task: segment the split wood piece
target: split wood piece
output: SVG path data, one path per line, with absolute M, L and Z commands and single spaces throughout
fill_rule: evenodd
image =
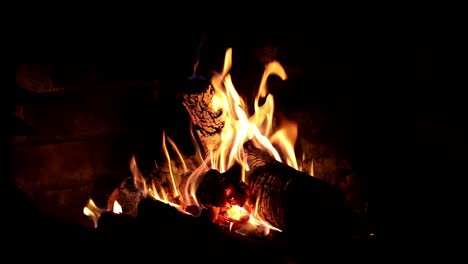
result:
M 206 89 L 198 93 L 190 94 L 183 94 L 183 104 L 189 114 L 194 130 L 195 130 L 205 155 L 206 157 L 210 150 L 214 150 L 215 148 L 219 147 L 221 138 L 220 137 L 220 133 L 224 126 L 224 122 L 221 110 L 214 111 L 212 107 L 212 100 L 214 93 L 214 87 L 211 85 L 207 85 Z

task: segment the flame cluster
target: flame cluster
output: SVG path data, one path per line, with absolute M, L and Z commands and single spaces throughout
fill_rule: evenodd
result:
M 130 169 L 133 175 L 134 184 L 144 195 L 171 205 L 186 213 L 189 206 L 200 206 L 195 194 L 202 174 L 211 168 L 224 173 L 236 163 L 242 165 L 242 181 L 246 182 L 246 173 L 249 169 L 243 147 L 244 143 L 249 140 L 253 141 L 256 146 L 266 151 L 279 162 L 283 162 L 294 168 L 299 170 L 294 148 L 298 133 L 298 127 L 296 122 L 284 120 L 279 127 L 274 127 L 274 96 L 268 92 L 267 79 L 272 75 L 276 75 L 283 80 L 287 80 L 287 75 L 282 65 L 275 60 L 266 65 L 253 105 L 253 114 L 249 114 L 248 106 L 243 99 L 237 92 L 233 84 L 230 72 L 232 64 L 232 48 L 226 50 L 222 71 L 213 75 L 210 82 L 214 89 L 214 93 L 211 103 L 212 111 L 221 111 L 224 126 L 220 134 L 220 144 L 211 147 L 208 151 L 208 156 L 203 159 L 194 171 L 189 171 L 184 156 L 179 150 L 176 144 L 163 132 L 162 146 L 168 164 L 171 184 L 170 193 L 162 187 L 158 189 L 153 181 L 148 182 L 140 171 L 133 156 L 130 162 Z M 236 205 L 228 205 L 226 212 L 228 218 L 237 221 L 243 219 L 255 226 L 264 226 L 267 230 L 272 229 L 280 231 L 262 219 L 258 214 L 258 199 L 254 206 L 241 207 Z M 173 172 L 171 153 L 174 153 L 181 165 L 182 169 L 179 173 L 190 173 L 185 189 L 179 189 L 180 176 Z M 97 220 L 102 212 L 110 209 L 99 209 L 90 198 L 89 204 L 84 208 L 84 214 L 92 218 L 97 226 Z M 112 212 L 121 213 L 122 209 L 116 200 Z M 201 148 L 196 144 L 196 150 Z M 166 145 L 168 141 L 171 148 Z M 190 131 L 192 136 L 194 131 Z

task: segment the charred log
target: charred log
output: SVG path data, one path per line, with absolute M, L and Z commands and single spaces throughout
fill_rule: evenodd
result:
M 249 165 L 251 169 L 247 175 L 247 183 L 251 188 L 250 202 L 254 204 L 258 202 L 258 211 L 259 215 L 273 225 L 282 229 L 297 242 L 303 239 L 318 241 L 342 239 L 350 238 L 351 232 L 351 211 L 345 202 L 344 196 L 334 187 L 322 180 L 299 171 L 283 163 L 276 161 L 267 153 L 255 147 L 252 142 L 246 142 L 245 148 Z
M 202 205 L 220 207 L 228 205 L 226 204 L 243 206 L 247 199 L 249 189 L 247 185 L 241 181 L 241 167 L 237 164 L 224 173 L 220 173 L 219 171 L 212 169 L 207 171 L 202 177 L 196 193 L 197 199 Z
M 203 204 L 207 206 L 221 207 L 225 205 L 226 199 L 225 191 L 228 187 L 227 178 L 218 171 L 213 169 L 206 172 L 203 176 L 203 180 L 197 189 L 196 195 L 198 200 Z
M 240 169 L 236 166 L 224 173 L 213 170 L 208 171 L 203 177 L 197 193 L 197 198 L 202 204 L 209 205 L 209 209 L 222 207 L 231 202 L 230 197 L 237 197 L 241 206 L 246 201 L 241 199 L 247 197 L 247 201 L 252 208 L 257 207 L 256 211 L 259 216 L 273 226 L 278 228 L 285 232 L 292 244 L 297 243 L 297 248 L 305 240 L 311 242 L 324 243 L 328 241 L 336 243 L 350 239 L 352 234 L 352 210 L 347 206 L 343 194 L 337 189 L 325 181 L 297 170 L 283 163 L 277 161 L 266 152 L 258 148 L 251 142 L 247 142 L 244 147 L 250 169 L 246 176 L 247 181 L 245 186 L 241 181 Z M 241 192 L 236 196 L 231 193 Z

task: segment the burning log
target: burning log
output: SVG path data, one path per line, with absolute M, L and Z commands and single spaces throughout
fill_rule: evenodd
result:
M 198 201 L 202 204 L 207 206 L 222 207 L 228 205 L 226 204 L 243 206 L 247 199 L 249 191 L 247 185 L 241 181 L 241 167 L 237 164 L 224 173 L 220 173 L 219 171 L 212 169 L 206 172 L 202 177 L 200 184 L 197 189 L 196 196 Z
M 214 170 L 209 170 L 201 176 L 201 180 L 196 193 L 197 200 L 206 208 L 207 218 L 212 222 L 217 219 L 220 209 L 232 205 L 242 206 L 246 203 L 251 206 L 254 213 L 269 224 L 284 231 L 293 243 L 299 243 L 305 239 L 311 242 L 340 241 L 351 237 L 351 209 L 346 205 L 344 197 L 337 189 L 325 181 L 297 170 L 283 163 L 277 161 L 267 152 L 256 147 L 252 141 L 248 141 L 244 146 L 248 164 L 250 169 L 246 176 L 246 183 L 241 181 L 241 167 L 237 164 L 224 173 Z
M 225 208 L 229 206 L 236 205 L 243 206 L 247 199 L 249 191 L 247 185 L 241 181 L 241 166 L 233 166 L 231 169 L 224 173 L 220 173 L 219 171 L 212 169 L 207 171 L 201 178 L 201 180 L 196 192 L 196 197 L 200 204 L 208 208 L 208 217 L 211 222 L 215 222 L 218 218 L 221 208 Z
M 309 239 L 314 238 L 321 239 L 350 238 L 350 223 L 351 211 L 345 203 L 343 195 L 331 185 L 321 179 L 308 175 L 274 159 L 266 152 L 255 147 L 252 141 L 244 144 L 250 170 L 247 175 L 247 183 L 251 189 L 250 202 L 257 205 L 257 212 L 259 216 L 273 225 L 287 232 L 291 237 Z
M 202 181 L 197 192 L 197 198 L 202 204 L 215 207 L 223 207 L 227 203 L 243 205 L 246 201 L 256 210 L 256 214 L 271 225 L 280 229 L 296 239 L 334 239 L 350 237 L 351 209 L 346 205 L 344 197 L 335 187 L 320 179 L 297 170 L 283 163 L 277 161 L 266 152 L 256 147 L 250 140 L 243 145 L 247 155 L 247 162 L 250 168 L 246 176 L 246 185 L 241 181 L 240 166 L 234 166 L 223 174 L 215 170 L 209 170 L 202 177 Z

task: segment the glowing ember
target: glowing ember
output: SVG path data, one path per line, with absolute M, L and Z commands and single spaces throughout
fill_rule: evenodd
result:
M 273 95 L 268 93 L 267 80 L 270 75 L 277 75 L 284 81 L 287 77 L 286 72 L 278 61 L 274 61 L 266 65 L 254 103 L 254 113 L 250 115 L 247 105 L 235 89 L 229 73 L 232 65 L 232 49 L 227 49 L 222 72 L 214 74 L 211 80 L 211 84 L 214 92 L 210 105 L 213 111 L 220 111 L 224 124 L 220 134 L 219 144 L 211 145 L 206 151 L 207 155 L 203 155 L 191 129 L 190 133 L 194 141 L 196 152 L 194 169 L 189 169 L 187 164 L 188 160 L 179 150 L 175 143 L 163 132 L 162 145 L 167 163 L 170 183 L 164 187 L 153 180 L 149 181 L 143 176 L 138 167 L 134 155 L 130 161 L 130 170 L 133 176 L 133 182 L 136 188 L 141 191 L 144 197 L 149 197 L 175 207 L 182 212 L 188 213 L 188 208 L 199 207 L 204 208 L 205 206 L 199 203 L 195 195 L 203 174 L 211 169 L 224 173 L 237 163 L 241 166 L 241 182 L 247 182 L 246 173 L 249 169 L 243 147 L 244 143 L 250 140 L 258 148 L 266 151 L 279 162 L 283 162 L 300 171 L 300 165 L 297 161 L 294 148 L 298 133 L 297 123 L 289 120 L 281 120 L 280 126 L 275 127 L 273 122 L 274 112 L 274 100 Z M 229 201 L 224 211 L 226 219 L 229 219 L 229 230 L 233 229 L 233 222 L 240 221 L 254 227 L 261 226 L 267 235 L 271 229 L 278 231 L 282 231 L 271 225 L 260 217 L 258 213 L 258 198 L 255 206 L 242 202 L 243 207 L 237 205 L 235 200 Z M 93 220 L 96 226 L 100 215 L 104 210 L 97 207 L 91 199 L 82 212 Z M 123 213 L 122 208 L 118 202 L 114 201 L 112 212 Z M 187 176 L 186 184 L 180 189 L 182 176 Z M 313 175 L 313 164 L 312 162 L 309 173 Z M 176 153 L 176 158 L 171 157 L 171 153 Z M 181 166 L 175 166 L 176 161 Z

